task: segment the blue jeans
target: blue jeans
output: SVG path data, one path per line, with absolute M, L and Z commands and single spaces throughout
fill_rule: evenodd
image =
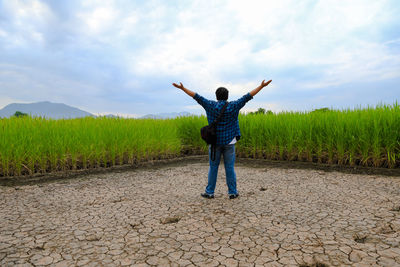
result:
M 208 184 L 205 190 L 206 194 L 214 194 L 217 179 L 218 171 L 219 163 L 220 165 L 221 154 L 223 154 L 226 177 L 226 182 L 228 189 L 228 194 L 237 194 L 236 181 L 236 175 L 234 170 L 235 156 L 235 144 L 230 145 L 217 145 L 216 148 L 215 160 L 213 162 L 211 159 L 211 146 L 209 146 L 209 163 Z

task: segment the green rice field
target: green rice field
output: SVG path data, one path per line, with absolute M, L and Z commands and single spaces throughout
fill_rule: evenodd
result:
M 106 117 L 55 120 L 42 118 L 16 117 L 0 119 L 0 176 L 16 176 L 59 171 L 105 167 L 126 164 L 135 164 L 145 161 L 178 157 L 191 154 L 207 154 L 207 148 L 200 136 L 200 128 L 208 123 L 203 115 L 164 120 L 111 118 Z M 240 115 L 239 120 L 242 138 L 237 144 L 237 153 L 238 157 L 262 158 L 274 160 L 306 161 L 332 164 L 395 168 L 400 167 L 400 106 L 396 103 L 392 105 L 380 105 L 363 109 L 304 112 L 284 112 L 276 114 L 256 114 Z

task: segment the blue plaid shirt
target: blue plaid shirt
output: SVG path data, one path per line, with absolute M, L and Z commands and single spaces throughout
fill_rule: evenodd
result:
M 225 111 L 217 125 L 217 145 L 226 145 L 230 143 L 235 136 L 239 140 L 241 135 L 239 127 L 238 117 L 239 111 L 247 102 L 253 98 L 248 92 L 247 94 L 235 101 L 229 102 L 228 106 L 227 106 Z M 226 100 L 213 101 L 205 98 L 196 93 L 193 98 L 205 109 L 207 115 L 208 123 L 210 124 L 216 119 L 226 102 Z

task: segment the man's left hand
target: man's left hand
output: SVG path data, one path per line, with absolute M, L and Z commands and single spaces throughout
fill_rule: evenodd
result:
M 261 84 L 261 86 L 262 88 L 267 86 L 273 81 L 271 80 L 270 80 L 267 82 L 266 83 L 264 79 Z

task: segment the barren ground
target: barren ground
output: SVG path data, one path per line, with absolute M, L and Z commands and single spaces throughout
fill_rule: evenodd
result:
M 278 168 L 255 161 L 251 164 L 239 162 L 236 168 L 240 197 L 231 201 L 227 198 L 223 163 L 220 167 L 215 199 L 202 199 L 200 195 L 206 185 L 208 165 L 203 156 L 198 159 L 151 167 L 83 175 L 70 179 L 58 179 L 47 182 L 22 183 L 17 185 L 0 186 L 0 266 L 124 266 L 128 265 L 197 266 L 282 266 L 323 263 L 329 266 L 400 266 L 400 177 L 375 174 L 355 174 L 302 168 Z

